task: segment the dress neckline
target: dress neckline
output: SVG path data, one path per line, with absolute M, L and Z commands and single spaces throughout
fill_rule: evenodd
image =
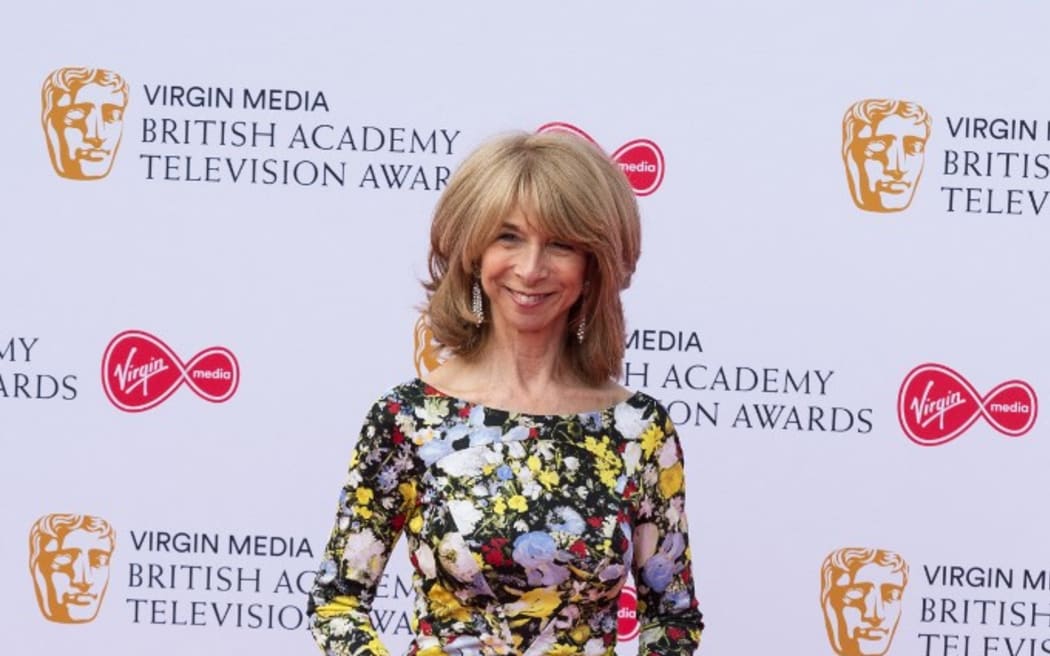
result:
M 479 408 L 483 411 L 504 414 L 510 416 L 525 417 L 540 420 L 567 419 L 582 416 L 612 413 L 619 407 L 627 405 L 632 401 L 639 399 L 643 393 L 639 391 L 631 391 L 630 396 L 616 403 L 606 407 L 576 412 L 562 413 L 533 413 L 494 407 L 473 401 L 446 392 L 416 376 L 415 382 L 425 396 L 436 396 L 460 402 L 469 408 Z

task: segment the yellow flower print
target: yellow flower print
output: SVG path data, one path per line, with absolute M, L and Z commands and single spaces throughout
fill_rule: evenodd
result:
M 533 454 L 527 458 L 526 463 L 529 469 L 534 473 L 538 473 L 542 467 L 542 464 L 540 460 L 537 456 Z
M 506 606 L 507 614 L 513 617 L 520 615 L 536 618 L 547 618 L 555 612 L 560 604 L 560 596 L 556 587 L 542 587 L 531 589 L 523 593 L 518 600 Z
M 528 507 L 526 498 L 520 494 L 512 496 L 506 504 L 512 509 L 519 512 L 523 512 L 527 511 Z
M 377 636 L 374 636 L 367 644 L 364 650 L 366 652 L 378 656 L 387 656 L 388 652 L 385 646 L 381 642 Z
M 317 607 L 316 612 L 319 617 L 326 618 L 342 615 L 357 609 L 359 605 L 359 600 L 353 596 L 335 596 L 328 603 Z
M 398 485 L 398 491 L 404 500 L 400 510 L 405 511 L 411 510 L 415 505 L 417 494 L 416 486 L 414 481 L 406 481 L 408 482 L 403 482 Z
M 501 516 L 505 513 L 506 509 L 506 503 L 502 497 L 496 497 L 493 503 L 493 510 L 496 514 Z
M 572 640 L 578 644 L 582 644 L 587 641 L 591 634 L 590 627 L 585 624 L 581 624 L 572 629 L 569 634 Z
M 367 506 L 355 506 L 355 510 L 357 515 L 364 519 L 370 519 L 373 515 L 373 511 Z
M 548 656 L 570 656 L 579 652 L 575 645 L 568 645 L 560 643 L 556 644 L 547 652 Z
M 683 481 L 683 472 L 681 462 L 677 462 L 672 466 L 661 471 L 659 475 L 659 488 L 661 493 L 664 498 L 670 498 L 676 494 L 682 489 Z
M 422 514 L 416 512 L 411 518 L 408 523 L 408 527 L 410 532 L 414 534 L 419 534 L 423 526 L 423 521 Z
M 442 619 L 450 619 L 458 621 L 467 621 L 470 617 L 470 613 L 468 609 L 464 608 L 452 593 L 446 589 L 439 583 L 435 583 L 430 589 L 427 595 L 435 616 Z
M 355 492 L 355 496 L 358 504 L 364 505 L 370 503 L 374 496 L 374 491 L 367 487 L 358 487 Z
M 658 425 L 652 424 L 644 431 L 641 437 L 641 444 L 644 455 L 648 459 L 652 454 L 659 446 L 664 438 L 664 433 Z
M 444 656 L 444 651 L 439 643 L 435 643 L 422 648 L 416 652 L 416 656 Z
M 550 490 L 559 483 L 559 477 L 557 473 L 549 470 L 544 470 L 539 473 L 538 478 L 539 482 L 548 490 Z

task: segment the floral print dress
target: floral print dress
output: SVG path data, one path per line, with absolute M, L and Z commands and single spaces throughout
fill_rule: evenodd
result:
M 632 571 L 637 587 L 640 654 L 691 654 L 698 645 L 703 624 L 694 596 L 684 503 L 684 471 L 679 441 L 666 412 L 653 398 L 641 393 L 603 411 L 571 415 L 532 415 L 493 409 L 448 396 L 417 379 L 392 390 L 371 408 L 351 458 L 348 481 L 342 491 L 336 522 L 308 602 L 312 634 L 324 653 L 338 656 L 387 654 L 368 615 L 387 559 L 402 531 L 406 534 L 413 571 L 415 636 L 408 656 L 485 656 L 505 654 L 611 656 L 615 649 L 619 592 Z

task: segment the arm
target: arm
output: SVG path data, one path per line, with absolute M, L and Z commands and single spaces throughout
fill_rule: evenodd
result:
M 665 410 L 657 404 L 648 426 L 641 436 L 642 457 L 638 474 L 640 495 L 636 513 L 634 533 L 634 576 L 637 588 L 640 628 L 639 655 L 687 656 L 693 653 L 699 645 L 703 624 L 694 594 L 687 524 L 685 513 L 684 470 L 681 447 L 676 431 Z
M 387 651 L 380 641 L 370 617 L 371 606 L 384 567 L 408 517 L 416 505 L 415 465 L 410 446 L 395 422 L 398 406 L 393 395 L 376 402 L 368 414 L 351 457 L 349 475 L 341 494 L 335 526 L 325 549 L 322 562 L 308 600 L 311 633 L 323 653 L 332 656 L 387 656 Z

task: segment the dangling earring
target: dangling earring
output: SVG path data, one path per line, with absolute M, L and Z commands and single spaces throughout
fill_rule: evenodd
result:
M 586 320 L 582 315 L 577 326 L 576 335 L 578 343 L 582 344 L 585 338 L 586 330 Z M 585 280 L 583 286 L 581 297 L 586 297 L 587 293 L 589 292 L 590 284 L 589 280 Z M 582 311 L 583 303 L 581 299 L 581 313 Z
M 475 318 L 475 325 L 480 326 L 484 321 L 484 312 L 481 288 L 478 279 L 475 278 L 472 286 L 472 296 L 471 311 Z

